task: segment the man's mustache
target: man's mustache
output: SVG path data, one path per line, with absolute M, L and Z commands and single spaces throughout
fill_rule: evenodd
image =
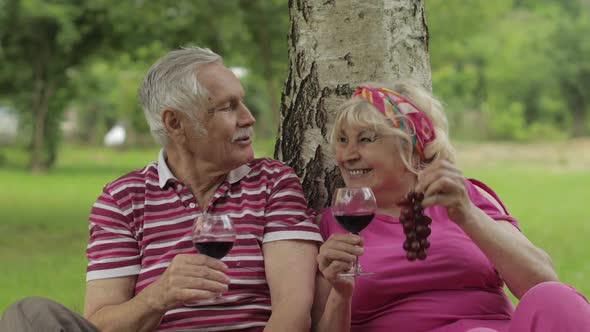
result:
M 239 140 L 243 140 L 249 138 L 251 138 L 254 134 L 253 128 L 251 127 L 247 127 L 249 128 L 241 128 L 237 130 L 234 134 L 232 138 L 232 142 L 238 141 Z

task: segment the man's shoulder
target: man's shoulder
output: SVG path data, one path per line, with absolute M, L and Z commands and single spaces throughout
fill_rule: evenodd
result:
M 283 162 L 272 158 L 265 157 L 263 158 L 257 158 L 251 161 L 248 165 L 253 171 L 270 171 L 272 172 L 278 170 L 287 170 L 291 171 L 292 170 L 290 166 Z
M 151 162 L 145 166 L 131 171 L 109 182 L 105 186 L 105 191 L 113 193 L 119 192 L 127 188 L 132 188 L 145 187 L 149 182 L 153 182 L 156 186 L 158 183 L 158 179 L 157 162 Z

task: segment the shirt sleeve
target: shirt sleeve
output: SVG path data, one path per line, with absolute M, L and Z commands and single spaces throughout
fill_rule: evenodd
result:
M 494 220 L 504 220 L 509 222 L 514 225 L 518 229 L 520 229 L 517 220 L 512 216 L 511 216 L 503 203 L 498 196 L 492 189 L 482 182 L 474 179 L 467 179 L 466 183 L 469 196 L 472 202 Z M 495 199 L 495 203 L 491 201 Z M 481 191 L 485 192 L 486 194 L 482 193 Z
M 92 207 L 89 219 L 89 239 L 86 253 L 88 261 L 86 281 L 92 280 L 135 275 L 139 274 L 140 268 L 140 252 L 137 240 L 131 227 L 131 216 L 122 209 L 120 204 L 111 196 L 105 188 Z
M 280 240 L 306 240 L 322 242 L 322 238 L 319 232 L 319 227 L 314 222 L 315 212 L 308 207 L 301 185 L 297 176 L 291 168 L 285 165 L 278 173 L 274 175 L 274 184 L 271 188 L 265 211 L 265 226 L 264 230 L 263 243 Z

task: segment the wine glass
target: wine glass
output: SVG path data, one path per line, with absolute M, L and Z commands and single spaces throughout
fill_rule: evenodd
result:
M 367 187 L 345 187 L 336 189 L 331 208 L 334 216 L 341 226 L 350 232 L 357 235 L 372 221 L 377 210 L 376 200 L 371 189 Z M 368 272 L 363 272 L 359 263 L 357 255 L 357 260 L 349 272 L 339 274 L 343 277 L 373 274 Z
M 221 259 L 232 249 L 236 236 L 236 231 L 230 217 L 226 215 L 213 215 L 205 214 L 196 220 L 192 234 L 192 240 L 195 247 L 198 252 L 217 259 Z
M 216 259 L 222 259 L 232 248 L 236 238 L 236 231 L 230 217 L 226 215 L 213 215 L 206 214 L 196 219 L 191 235 L 193 244 L 196 250 L 200 253 Z M 184 305 L 189 306 L 199 305 L 203 301 L 184 303 Z M 210 300 L 214 301 L 218 299 L 222 296 L 218 293 L 215 298 Z

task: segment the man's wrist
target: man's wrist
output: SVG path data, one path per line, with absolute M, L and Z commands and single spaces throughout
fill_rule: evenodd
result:
M 164 301 L 165 297 L 161 295 L 158 291 L 158 280 L 153 283 L 147 287 L 141 292 L 137 296 L 137 300 L 141 302 L 149 311 L 155 314 L 163 314 L 172 307 Z

